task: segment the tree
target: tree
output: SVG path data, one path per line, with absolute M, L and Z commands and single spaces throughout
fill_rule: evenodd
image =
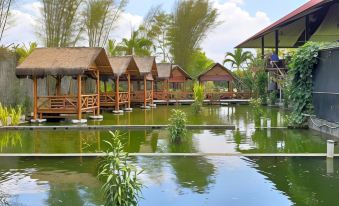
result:
M 151 53 L 152 41 L 144 37 L 141 37 L 140 35 L 140 31 L 138 30 L 136 30 L 131 32 L 131 36 L 130 39 L 123 38 L 121 43 L 117 46 L 117 50 L 125 55 L 132 55 L 145 56 L 149 56 Z
M 146 16 L 143 24 L 141 25 L 140 30 L 144 32 L 144 36 L 152 41 L 154 47 L 154 51 L 155 55 L 161 57 L 163 63 L 164 62 L 171 62 L 171 59 L 169 54 L 169 50 L 168 31 L 169 31 L 172 20 L 171 15 L 167 14 L 160 9 L 160 7 L 154 7 L 156 8 L 151 8 L 147 15 Z
M 116 40 L 108 40 L 107 51 L 108 52 L 110 56 L 115 56 L 119 55 L 119 52 L 117 48 L 118 46 L 116 42 Z
M 17 54 L 19 57 L 19 63 L 22 63 L 34 50 L 35 49 L 37 48 L 37 43 L 35 42 L 31 42 L 30 44 L 29 42 L 29 47 L 26 47 L 26 46 L 24 43 L 23 46 L 19 47 L 18 46 L 15 50 Z
M 81 28 L 78 9 L 82 1 L 83 0 L 42 0 L 43 6 L 41 11 L 42 13 L 42 24 L 43 28 L 40 34 L 46 47 L 60 47 L 75 46 L 76 42 L 80 39 L 80 35 L 82 31 L 82 26 Z
M 127 3 L 127 0 L 122 0 L 116 4 L 114 0 L 88 0 L 88 1 L 82 14 L 84 19 L 85 27 L 90 47 L 103 47 L 107 42 L 109 35 L 118 19 L 120 15 Z
M 1 42 L 3 35 L 4 32 L 7 26 L 9 14 L 10 14 L 10 8 L 12 1 L 13 0 L 0 0 L 0 42 Z
M 192 57 L 195 50 L 199 48 L 201 42 L 206 36 L 208 31 L 209 31 L 217 25 L 217 9 L 213 8 L 211 1 L 207 0 L 188 0 L 186 1 L 178 1 L 173 14 L 173 21 L 170 29 L 168 34 L 169 38 L 170 48 L 170 52 L 173 58 L 174 63 L 181 65 L 185 70 L 189 66 L 192 61 Z
M 243 64 L 247 63 L 248 61 L 252 59 L 253 56 L 251 52 L 247 51 L 244 52 L 243 49 L 239 48 L 238 48 L 234 50 L 234 53 L 228 52 L 226 53 L 224 62 L 223 62 L 224 64 L 228 62 L 230 62 L 233 68 L 235 68 L 238 70 L 240 70 L 242 68 Z
M 192 60 L 187 69 L 186 69 L 189 74 L 195 77 L 197 76 L 207 69 L 208 69 L 208 67 L 214 63 L 213 60 L 209 59 L 203 51 L 199 48 L 193 52 L 192 59 Z

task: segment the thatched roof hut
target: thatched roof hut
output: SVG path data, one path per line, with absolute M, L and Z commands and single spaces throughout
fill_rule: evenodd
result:
M 198 78 L 199 82 L 214 81 L 227 81 L 231 82 L 235 80 L 235 78 L 230 70 L 229 70 L 225 67 L 219 63 L 215 63 L 209 69 L 198 76 Z
M 139 69 L 136 64 L 135 60 L 134 60 L 133 56 L 117 56 L 115 57 L 109 57 L 109 60 L 112 67 L 113 71 L 115 75 L 120 76 L 124 74 L 129 73 L 133 75 L 137 75 L 140 74 Z
M 74 76 L 79 74 L 83 74 L 91 70 L 96 66 L 100 71 L 100 73 L 109 74 L 113 73 L 111 66 L 105 51 L 103 48 L 96 48 L 77 47 L 73 48 L 37 48 L 26 58 L 24 62 L 19 65 L 16 69 L 16 75 L 19 77 L 35 76 L 40 77 L 44 77 L 48 75 L 65 76 Z
M 173 65 L 172 68 L 170 80 L 170 82 L 183 82 L 188 80 L 192 80 L 192 77 L 182 68 L 178 65 Z
M 135 61 L 137 66 L 139 69 L 140 74 L 144 74 L 151 73 L 156 76 L 158 75 L 156 61 L 155 62 L 155 57 L 137 57 L 135 56 L 133 57 Z
M 169 79 L 171 75 L 172 65 L 173 64 L 167 63 L 158 63 L 157 65 L 158 79 Z

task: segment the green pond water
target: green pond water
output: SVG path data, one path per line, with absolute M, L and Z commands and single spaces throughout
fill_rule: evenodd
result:
M 142 190 L 144 198 L 140 200 L 140 205 L 150 206 L 185 205 L 256 205 L 260 206 L 311 205 L 336 205 L 339 200 L 338 192 L 339 178 L 339 158 L 332 161 L 321 158 L 293 158 L 269 157 L 254 158 L 232 157 L 143 157 L 131 157 L 131 161 L 144 171 L 141 176 L 142 181 L 146 187 Z M 103 121 L 89 121 L 87 125 L 167 124 L 171 109 L 176 108 L 184 110 L 188 114 L 189 124 L 235 124 L 238 130 L 189 130 L 185 142 L 179 146 L 169 143 L 168 130 L 122 130 L 120 139 L 124 145 L 125 151 L 132 153 L 194 153 L 198 152 L 211 153 L 326 153 L 326 140 L 333 138 L 311 130 L 269 129 L 260 129 L 249 106 L 205 106 L 201 114 L 195 116 L 189 106 L 160 106 L 155 109 L 145 111 L 138 109 L 118 116 L 105 111 Z M 100 189 L 102 184 L 96 178 L 98 158 L 10 158 L 0 157 L 0 205 L 30 205 L 34 206 L 45 205 L 103 205 Z M 0 153 L 91 153 L 107 150 L 105 140 L 111 140 L 110 132 L 103 130 L 44 130 L 6 131 L 0 130 Z M 286 112 L 273 108 L 264 108 L 274 127 L 284 126 L 284 116 Z M 68 122 L 49 122 L 41 125 L 58 125 L 69 124 Z M 335 152 L 339 154 L 339 149 L 335 146 Z
M 285 206 L 289 205 L 308 206 L 328 206 L 337 205 L 339 198 L 339 167 L 339 158 L 331 161 L 321 158 L 251 158 L 229 157 L 173 157 L 167 158 L 137 157 L 132 159 L 133 163 L 144 170 L 140 177 L 145 186 L 142 190 L 144 198 L 139 201 L 141 206 L 193 205 L 197 206 L 208 205 L 214 206 L 223 205 L 241 206 L 246 205 L 271 206 Z M 0 159 L 0 205 L 25 205 L 29 206 L 52 205 L 99 205 L 103 203 L 100 188 L 101 184 L 96 178 L 96 169 L 98 160 L 94 158 L 12 158 Z

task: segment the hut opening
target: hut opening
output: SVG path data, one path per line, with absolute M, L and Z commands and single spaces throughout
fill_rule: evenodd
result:
M 33 100 L 34 104 L 33 117 L 34 120 L 52 118 L 64 118 L 71 115 L 76 115 L 78 120 L 81 120 L 83 113 L 91 112 L 97 116 L 100 114 L 100 74 L 111 74 L 112 70 L 107 56 L 104 49 L 100 48 L 90 48 L 78 47 L 76 48 L 39 48 L 33 51 L 25 60 L 25 61 L 16 68 L 16 75 L 20 78 L 29 78 L 33 80 Z M 86 88 L 86 82 L 95 81 L 95 88 Z M 38 94 L 38 87 L 46 86 L 46 91 Z M 42 79 L 46 79 L 46 85 L 42 85 Z

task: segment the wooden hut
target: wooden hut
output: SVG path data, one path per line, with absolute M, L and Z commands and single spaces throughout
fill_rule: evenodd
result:
M 101 94 L 101 107 L 110 108 L 114 108 L 114 112 L 117 113 L 123 112 L 120 110 L 121 106 L 125 106 L 125 111 L 131 111 L 131 88 L 132 84 L 131 83 L 131 79 L 140 79 L 141 75 L 133 57 L 131 56 L 121 56 L 119 57 L 110 57 L 109 60 L 113 70 L 114 76 L 107 76 L 110 78 L 105 78 L 104 85 L 104 90 Z M 111 78 L 114 82 L 114 90 L 109 92 L 107 90 L 107 81 Z M 121 84 L 120 85 L 121 80 L 127 82 L 127 88 L 120 88 Z
M 207 82 L 227 82 L 227 89 L 229 89 L 225 92 L 222 92 L 221 97 L 222 98 L 228 98 L 233 97 L 233 84 L 236 79 L 235 78 L 232 74 L 231 71 L 226 68 L 222 65 L 218 63 L 214 63 L 207 71 L 203 73 L 198 76 L 198 80 L 200 84 L 204 84 Z M 208 92 L 205 94 L 208 99 L 212 98 L 214 92 Z M 219 94 L 221 93 L 219 92 L 215 92 Z
M 169 98 L 169 80 L 171 76 L 172 64 L 168 63 L 158 63 L 157 66 L 158 75 L 156 79 L 155 80 L 155 84 L 154 99 L 159 100 L 168 100 Z
M 133 91 L 131 93 L 132 97 L 131 98 L 132 103 L 142 103 L 142 108 L 147 108 L 149 105 L 154 106 L 153 101 L 154 81 L 154 77 L 158 76 L 156 61 L 155 62 L 155 57 L 136 57 L 134 56 L 133 58 L 139 71 L 139 76 L 137 75 L 133 75 L 132 78 L 133 88 L 132 86 Z M 142 86 L 140 82 L 141 81 L 143 82 Z
M 91 112 L 97 117 L 100 113 L 100 102 L 99 98 L 100 82 L 100 75 L 105 75 L 112 74 L 112 69 L 104 49 L 100 48 L 37 48 L 25 60 L 25 61 L 16 68 L 16 75 L 20 78 L 31 78 L 33 81 L 33 94 L 34 104 L 33 120 L 38 121 L 44 118 L 59 118 L 68 115 L 76 114 L 78 121 L 81 121 L 83 112 Z M 44 96 L 38 94 L 38 78 L 54 78 L 56 83 L 55 88 L 55 93 Z M 63 93 L 61 87 L 62 79 L 67 76 L 72 77 L 72 82 L 75 78 L 77 83 L 76 95 Z M 96 81 L 95 92 L 91 93 L 86 93 L 84 90 L 84 83 L 86 78 L 91 78 Z M 47 88 L 49 92 L 49 84 Z

